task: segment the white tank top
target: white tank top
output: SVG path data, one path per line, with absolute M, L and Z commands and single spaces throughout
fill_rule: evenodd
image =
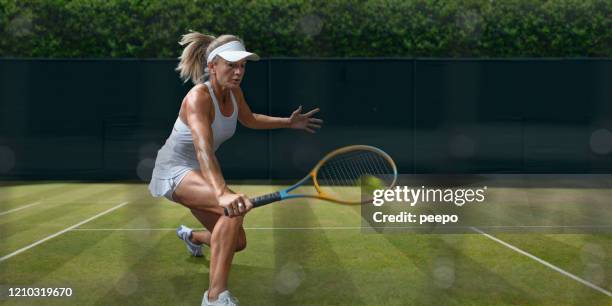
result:
M 155 165 L 153 172 L 153 177 L 165 179 L 175 177 L 184 173 L 192 169 L 199 169 L 200 167 L 196 155 L 193 139 L 190 128 L 181 120 L 179 115 L 175 122 L 172 132 L 164 145 L 158 152 Z M 214 107 L 215 117 L 211 125 L 213 137 L 213 148 L 215 152 L 223 142 L 232 137 L 236 129 L 238 109 L 237 103 L 233 93 L 230 93 L 233 106 L 233 112 L 228 118 L 221 113 L 218 101 L 210 83 L 206 81 L 205 85 L 208 87 Z

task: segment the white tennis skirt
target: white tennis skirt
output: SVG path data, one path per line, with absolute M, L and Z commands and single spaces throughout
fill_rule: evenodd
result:
M 175 201 L 173 198 L 173 194 L 183 179 L 189 172 L 191 170 L 195 170 L 190 168 L 186 168 L 185 171 L 171 178 L 161 178 L 153 176 L 150 182 L 149 186 L 149 190 L 151 194 L 155 197 L 159 197 L 163 196 L 171 201 Z

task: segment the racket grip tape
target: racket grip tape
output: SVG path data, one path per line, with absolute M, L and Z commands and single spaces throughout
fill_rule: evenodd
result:
M 280 192 L 276 192 L 264 195 L 254 198 L 250 199 L 254 207 L 254 208 L 269 204 L 281 200 L 281 197 Z M 227 208 L 224 208 L 224 214 L 225 216 L 229 216 L 229 212 L 228 212 Z

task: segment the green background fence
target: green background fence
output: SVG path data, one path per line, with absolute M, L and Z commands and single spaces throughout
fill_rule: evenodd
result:
M 291 130 L 255 131 L 239 126 L 235 136 L 223 145 L 217 153 L 226 177 L 233 179 L 285 179 L 300 177 L 326 152 L 347 144 L 369 144 L 381 147 L 395 158 L 401 173 L 612 173 L 612 59 L 475 60 L 417 59 L 310 59 L 272 58 L 248 64 L 246 77 L 242 86 L 249 104 L 254 112 L 286 116 L 301 104 L 306 108 L 321 107 L 320 117 L 325 120 L 324 128 L 316 135 Z M 1 59 L 0 65 L 0 176 L 4 179 L 148 179 L 156 153 L 170 132 L 183 97 L 191 85 L 182 84 L 174 70 L 176 60 L 85 60 Z

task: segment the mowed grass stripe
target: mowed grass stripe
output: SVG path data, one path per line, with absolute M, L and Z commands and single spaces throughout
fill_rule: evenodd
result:
M 469 216 L 476 219 L 475 213 L 482 216 L 478 219 L 480 223 L 472 223 L 472 225 L 482 228 L 487 224 L 499 226 L 508 225 L 556 225 L 563 226 L 578 225 L 582 226 L 591 225 L 605 225 L 612 226 L 612 205 L 609 199 L 612 195 L 611 191 L 600 189 L 571 189 L 549 188 L 545 189 L 539 188 L 528 189 L 502 188 L 489 188 L 490 195 L 487 199 L 487 209 L 474 211 Z
M 174 228 L 182 222 L 190 221 L 190 225 L 201 227 L 191 215 L 190 211 L 184 207 L 178 204 L 170 202 L 166 200 L 150 198 L 142 198 L 136 201 L 137 204 L 132 205 L 132 201 L 122 212 L 110 215 L 105 218 L 96 220 L 81 227 L 82 229 L 95 228 Z
M 552 264 L 561 267 L 571 273 L 577 275 L 583 275 L 590 266 L 597 265 L 608 269 L 605 274 L 610 275 L 611 269 L 610 262 L 610 254 L 612 254 L 612 245 L 610 242 L 611 234 L 587 234 L 575 235 L 553 234 L 527 234 L 530 239 L 524 239 L 526 234 L 496 234 L 495 237 L 520 249 L 525 250 L 537 257 L 544 259 Z M 604 284 L 599 281 L 594 280 L 595 283 Z
M 366 296 L 375 296 L 386 305 L 425 304 L 456 304 L 460 305 L 469 304 L 495 304 L 512 304 L 539 305 L 543 302 L 535 296 L 529 294 L 514 284 L 506 281 L 494 272 L 483 266 L 468 253 L 470 248 L 482 250 L 482 242 L 474 243 L 474 235 L 461 235 L 457 234 L 447 235 L 420 234 L 398 231 L 378 234 L 373 232 L 359 236 L 363 239 L 378 239 L 385 240 L 387 246 L 383 249 L 370 249 L 371 256 L 379 256 L 386 253 L 389 255 L 387 266 L 396 267 L 383 274 L 388 278 L 397 278 L 396 281 L 385 282 L 384 277 L 378 281 L 384 283 L 385 287 L 370 286 L 364 285 L 366 290 L 371 289 L 371 294 Z M 418 273 L 405 274 L 407 269 L 397 264 L 397 258 L 406 258 L 403 265 L 413 266 Z M 381 292 L 395 292 L 391 295 L 380 294 Z M 364 274 L 371 278 L 373 274 Z M 392 256 L 398 252 L 402 255 Z M 360 216 L 359 210 L 354 213 Z M 369 247 L 370 243 L 363 241 Z
M 568 249 L 559 244 L 553 245 L 550 243 L 546 243 L 545 235 L 537 235 L 539 234 L 527 235 L 531 239 L 520 239 L 526 237 L 525 233 L 519 235 L 513 235 L 523 244 L 527 244 L 535 247 L 544 252 L 552 258 L 556 257 L 556 261 L 560 261 L 564 267 L 570 266 L 570 270 L 580 270 L 585 267 L 575 263 L 581 263 L 575 251 L 572 248 Z M 555 292 L 549 297 L 560 303 L 567 300 L 567 294 L 563 295 L 559 299 L 559 293 L 575 292 L 580 291 L 580 297 L 589 300 L 601 301 L 601 296 L 599 296 L 581 288 L 575 284 L 565 282 L 569 287 L 565 290 L 555 290 L 556 286 L 552 286 L 548 292 Z M 544 301 L 538 301 L 539 292 L 534 291 L 533 288 L 539 288 L 536 284 L 525 286 L 515 280 L 509 283 L 514 283 L 518 284 L 520 288 L 519 293 L 524 290 L 528 290 L 533 291 L 525 297 L 530 296 L 536 299 L 528 299 L 524 301 L 526 303 L 539 304 Z M 538 279 L 545 283 L 548 281 L 541 278 L 541 267 L 537 272 L 533 272 L 529 279 L 531 280 Z M 599 263 L 608 267 L 601 270 L 606 270 L 605 274 L 610 276 L 609 264 L 603 264 L 600 257 Z M 522 218 L 529 215 L 530 211 L 519 211 L 518 214 Z M 502 273 L 503 275 L 514 275 L 512 267 Z M 450 235 L 446 237 L 468 237 L 471 235 Z M 555 207 L 554 213 L 564 213 L 559 207 Z M 492 257 L 497 262 L 504 257 L 501 253 L 499 257 Z M 575 205 L 568 208 L 577 212 L 579 210 Z M 490 249 L 481 245 L 484 243 L 478 243 L 481 249 Z M 581 300 L 575 295 L 571 296 L 577 301 Z M 601 205 L 601 199 L 596 196 L 597 200 L 594 202 L 599 202 Z M 527 205 L 528 208 L 530 203 L 522 203 Z M 512 213 L 517 215 L 517 210 Z M 593 200 L 592 196 L 589 200 Z M 431 235 L 423 235 L 427 237 Z M 557 235 L 549 235 L 553 237 Z M 593 235 L 588 236 L 593 238 Z M 414 236 L 419 237 L 419 235 Z M 513 298 L 508 299 L 512 300 Z
M 361 298 L 361 304 L 368 305 L 408 305 L 414 302 L 428 282 L 429 275 L 420 270 L 411 257 L 397 248 L 380 235 L 374 234 L 364 234 L 359 230 L 342 231 L 334 230 L 323 231 L 333 250 L 337 254 L 341 265 L 347 274 Z
M 105 204 L 95 205 L 91 205 L 101 196 L 113 192 L 113 188 L 106 188 L 99 186 L 91 186 L 80 192 L 81 196 L 76 198 L 72 197 L 64 203 L 49 206 L 41 205 L 32 211 L 17 214 L 7 215 L 0 219 L 0 226 L 3 232 L 3 237 L 0 249 L 3 253 L 7 253 L 11 251 L 22 247 L 47 236 L 51 233 L 55 232 L 82 220 L 88 216 L 94 214 L 104 208 L 108 208 L 120 202 L 119 200 L 113 203 L 105 202 Z
M 275 304 L 285 305 L 298 304 L 344 304 L 359 305 L 364 303 L 362 296 L 353 282 L 349 271 L 343 266 L 339 255 L 334 250 L 324 231 L 273 231 L 274 245 L 275 270 L 278 274 L 274 286 L 275 291 L 273 297 Z M 314 201 L 303 199 L 295 199 L 293 205 L 279 205 L 274 208 L 274 227 L 290 227 L 294 226 L 313 227 L 318 227 L 322 226 L 313 210 Z M 298 284 L 293 280 L 294 276 L 298 278 Z
M 13 196 L 13 187 L 1 187 L 0 191 L 3 195 L 0 198 L 0 210 L 8 210 L 15 209 L 34 202 L 43 203 L 48 199 L 54 196 L 61 195 L 67 192 L 73 191 L 75 187 L 71 185 L 63 184 L 52 184 L 53 188 L 43 188 L 48 186 L 46 185 L 34 185 L 28 193 L 17 197 Z
M 602 257 L 609 258 L 612 253 L 612 234 L 608 233 L 577 233 L 571 234 L 547 234 L 543 235 L 548 238 L 567 245 L 579 249 L 584 249 L 585 251 L 592 252 L 591 247 L 600 248 L 604 250 L 593 251 L 600 254 L 601 252 L 605 253 L 599 256 Z
M 208 258 L 195 258 L 190 256 L 182 243 L 173 232 L 133 232 L 131 233 L 118 233 L 112 237 L 117 239 L 105 239 L 104 243 L 97 245 L 102 249 L 115 247 L 120 250 L 119 255 L 115 259 L 124 261 L 125 268 L 117 267 L 106 287 L 106 292 L 96 297 L 95 305 L 198 305 L 201 301 L 202 295 L 208 286 Z M 78 270 L 79 265 L 75 264 L 73 269 Z
M 80 277 L 87 289 L 96 286 L 95 277 L 100 276 L 105 280 L 103 285 L 96 288 L 96 295 L 89 297 L 83 296 L 85 304 L 113 305 L 122 304 L 144 304 L 146 299 L 151 304 L 156 298 L 160 304 L 179 304 L 171 301 L 181 301 L 188 290 L 193 290 L 193 298 L 201 294 L 201 287 L 195 286 L 185 286 L 178 294 L 173 293 L 172 279 L 184 275 L 190 275 L 196 277 L 203 274 L 196 272 L 193 265 L 180 265 L 177 260 L 192 259 L 187 254 L 184 247 L 172 232 L 132 232 L 130 233 L 115 233 L 101 240 L 63 267 L 47 277 L 45 281 L 56 279 L 70 281 L 69 275 L 74 272 L 86 273 Z M 200 268 L 205 268 L 205 261 L 200 260 Z M 95 258 L 102 262 L 93 266 Z M 90 266 L 83 272 L 83 266 Z M 106 254 L 102 258 L 98 254 Z
M 44 215 L 54 210 L 65 208 L 64 206 L 69 206 L 73 209 L 77 206 L 89 204 L 88 205 L 96 204 L 107 205 L 115 204 L 121 200 L 126 200 L 118 195 L 119 186 L 107 184 L 82 184 L 80 185 L 72 185 L 70 189 L 61 194 L 57 194 L 44 200 L 41 200 L 41 205 L 32 210 L 27 210 L 19 214 L 19 216 L 15 215 L 7 216 L 0 218 L 0 225 L 17 221 L 20 222 L 25 222 L 29 224 L 36 224 L 40 215 Z M 32 220 L 27 218 L 35 218 Z
M 402 305 L 415 304 L 440 303 L 450 296 L 445 292 L 455 285 L 455 260 L 457 256 L 452 253 L 449 248 L 443 245 L 435 235 L 421 235 L 401 231 L 383 234 L 378 234 L 374 232 L 364 233 L 360 231 L 356 231 L 350 240 L 353 248 L 359 246 L 363 250 L 353 250 L 351 271 L 361 276 L 360 289 L 367 293 L 363 295 L 369 297 L 368 304 Z M 359 206 L 347 210 L 351 214 L 344 214 L 345 218 L 349 218 L 354 225 L 361 226 L 361 211 Z M 449 268 L 452 274 L 445 278 L 436 279 L 437 261 L 444 263 L 440 268 Z M 327 236 L 336 236 L 339 243 L 346 239 L 348 234 L 329 231 Z M 363 271 L 364 267 L 370 267 L 369 272 Z M 451 297 L 448 301 L 453 301 L 455 297 Z M 388 295 L 383 292 L 394 292 Z
M 37 202 L 36 202 L 28 204 L 11 209 L 6 211 L 0 212 L 0 216 L 1 216 L 18 211 L 32 207 L 33 207 L 42 203 L 39 201 Z
M 116 187 L 121 185 L 111 184 L 64 184 L 62 188 L 61 192 L 55 192 L 44 197 L 36 197 L 38 202 L 42 205 L 32 212 L 32 210 L 22 212 L 21 215 L 34 213 L 43 209 L 50 209 L 55 206 L 70 203 L 78 203 L 77 199 L 82 199 L 92 192 L 96 192 L 100 189 L 116 188 Z M 109 204 L 116 203 L 117 199 L 116 197 L 112 198 L 105 198 L 101 197 L 87 200 L 91 203 L 107 203 Z M 11 201 L 5 202 L 7 207 L 19 207 L 29 203 L 18 201 Z M 7 220 L 6 218 L 0 218 L 0 225 Z M 114 193 L 110 193 L 107 195 L 115 195 Z
M 339 228 L 343 227 L 356 229 L 342 231 L 331 229 L 323 231 L 339 258 L 358 290 L 361 294 L 364 305 L 405 305 L 419 301 L 418 297 L 427 287 L 431 277 L 427 272 L 420 269 L 412 256 L 396 244 L 391 243 L 384 235 L 362 232 L 360 205 L 352 206 L 323 204 L 315 206 L 315 213 L 328 224 L 333 224 Z M 409 241 L 417 236 L 409 234 L 403 238 Z
M 531 295 L 515 283 L 507 281 L 502 277 L 479 262 L 478 258 L 487 254 L 480 254 L 475 258 L 469 254 L 469 249 L 484 250 L 481 242 L 470 239 L 475 235 L 441 235 L 408 233 L 396 232 L 398 233 L 370 234 L 382 237 L 400 251 L 427 277 L 416 283 L 408 284 L 402 299 L 418 305 L 456 304 L 485 305 L 493 304 L 506 305 L 538 305 L 542 302 L 535 296 Z M 504 258 L 497 257 L 498 262 Z
M 0 204 L 4 206 L 6 202 L 10 202 L 19 201 L 23 202 L 39 200 L 46 197 L 46 196 L 61 192 L 67 189 L 72 189 L 67 185 L 73 185 L 65 182 L 24 182 L 14 185 L 8 184 L 4 186 L 0 186 L 0 190 L 2 195 L 0 198 L 4 202 Z
M 575 281 L 611 297 L 610 291 L 605 289 L 612 271 L 611 269 L 609 256 L 612 246 L 608 243 L 600 244 L 590 243 L 591 248 L 580 248 L 572 245 L 577 243 L 562 243 L 552 237 L 557 235 L 530 234 L 529 239 L 525 239 L 525 234 L 521 235 L 509 234 L 499 234 L 494 236 L 489 234 L 487 237 L 493 240 L 496 239 L 500 242 L 506 243 L 508 247 L 512 246 L 524 255 L 559 273 L 559 277 L 566 276 Z M 581 296 L 586 299 L 597 296 L 597 292 L 592 292 L 579 287 L 578 290 L 574 289 L 573 297 Z M 588 235 L 592 239 L 597 235 Z M 573 290 L 568 287 L 567 291 Z M 574 235 L 574 239 L 578 238 Z
M 52 243 L 43 244 L 41 247 L 47 248 L 35 254 L 27 252 L 11 259 L 11 263 L 6 270 L 7 274 L 11 276 L 13 282 L 31 285 L 33 282 L 37 281 L 61 267 L 63 263 L 71 262 L 73 258 L 80 256 L 79 254 L 98 242 L 88 238 L 93 237 L 104 237 L 113 234 L 109 232 L 101 234 L 96 233 L 92 235 L 89 233 L 81 239 L 65 242 L 62 237 L 59 237 Z M 94 263 L 100 260 L 106 252 L 102 252 L 94 256 L 86 256 L 94 262 L 92 264 L 99 268 L 104 268 Z M 111 192 L 115 194 L 123 195 L 125 193 L 112 187 L 105 192 Z M 27 261 L 40 255 L 41 253 L 45 255 L 43 260 L 38 259 L 31 262 Z M 114 214 L 108 214 L 101 218 L 94 219 L 91 222 L 102 220 Z M 31 268 L 29 272 L 25 273 L 17 272 L 24 268 L 26 269 Z M 70 278 L 79 273 L 71 273 L 66 276 Z M 92 281 L 97 279 L 97 275 L 90 275 Z M 13 267 L 16 271 L 12 274 L 9 269 Z M 122 214 L 124 209 L 117 211 L 118 214 Z M 65 243 L 56 244 L 56 240 L 60 242 L 64 241 Z M 136 215 L 131 215 L 132 220 Z M 79 225 L 86 225 L 87 223 Z M 21 259 L 25 261 L 18 261 Z M 56 262 L 51 264 L 49 262 Z M 81 292 L 88 292 L 86 290 Z M 19 263 L 24 262 L 24 264 Z
M 53 234 L 52 234 L 29 245 L 13 252 L 0 258 L 0 262 L 4 261 L 12 257 L 28 250 L 44 242 L 54 238 L 67 232 L 77 227 L 90 221 L 113 211 L 129 203 L 128 202 L 124 202 L 120 204 L 93 216 L 76 224 L 73 225 Z
M 392 304 L 403 304 L 403 300 L 408 303 L 423 304 L 453 303 L 462 304 L 490 304 L 493 299 L 496 304 L 552 305 L 562 303 L 564 298 L 559 299 L 554 286 L 550 286 L 544 293 L 532 289 L 543 286 L 535 284 L 525 285 L 521 279 L 526 278 L 533 280 L 539 278 L 541 267 L 535 267 L 536 271 L 526 271 L 529 276 L 518 278 L 512 278 L 515 273 L 516 264 L 507 265 L 500 265 L 500 259 L 507 258 L 503 250 L 499 250 L 497 255 L 492 255 L 488 243 L 473 235 L 425 235 L 406 232 L 395 232 L 384 234 L 370 234 L 374 236 L 384 237 L 399 250 L 404 250 L 411 261 L 424 273 L 429 276 L 424 280 L 420 280 L 403 290 L 406 294 L 396 300 L 386 301 Z M 519 259 L 517 265 L 528 264 L 526 259 Z M 540 279 L 544 284 L 547 280 Z M 512 279 L 505 279 L 509 275 Z M 492 261 L 490 265 L 488 260 Z
M 15 208 L 29 203 L 39 201 L 46 205 L 51 205 L 65 200 L 68 194 L 75 196 L 82 192 L 86 192 L 85 188 L 95 188 L 95 186 L 118 187 L 124 186 L 124 184 L 110 183 L 34 183 L 30 186 L 26 186 L 30 191 L 17 198 L 13 197 L 0 197 L 0 207 L 3 209 Z M 15 187 L 2 187 L 0 189 L 3 193 L 11 195 Z M 45 188 L 51 186 L 53 188 Z
M 546 266 L 489 238 L 480 234 L 478 235 L 469 235 L 474 247 L 466 248 L 465 252 L 476 261 L 509 283 L 513 284 L 532 298 L 516 303 L 520 304 L 543 305 L 577 304 L 604 305 L 609 298 L 602 294 L 573 280 Z M 540 234 L 522 234 L 523 239 L 527 241 Z M 567 251 L 563 248 L 553 251 L 562 252 Z
M 590 228 L 585 227 L 548 229 L 552 231 L 582 232 L 605 232 L 609 228 L 602 227 L 601 224 L 611 224 L 612 216 L 610 197 L 612 193 L 609 189 L 585 188 L 533 188 L 525 191 L 522 199 L 523 205 L 509 205 L 508 214 L 515 214 L 521 216 L 519 221 L 532 219 L 541 224 L 598 224 Z M 554 234 L 549 235 L 539 234 L 529 235 L 530 239 L 523 239 L 527 236 L 521 235 L 499 234 L 499 238 L 523 249 L 528 250 L 538 257 L 547 258 L 552 263 L 560 266 L 577 275 L 590 274 L 581 264 L 580 251 L 573 247 L 569 247 L 554 242 L 556 238 L 565 236 Z M 600 245 L 611 246 L 610 241 L 612 235 L 599 233 L 586 235 L 592 239 L 600 240 Z M 612 275 L 611 267 L 607 263 L 604 275 Z M 564 242 L 571 244 L 571 239 Z
M 142 298 L 141 292 L 158 292 L 157 299 L 166 294 L 166 298 L 183 298 L 171 294 L 171 287 L 167 287 L 168 282 L 164 278 L 154 279 L 147 276 L 147 270 L 156 271 L 169 278 L 176 275 L 192 273 L 193 266 L 183 266 L 180 272 L 172 272 L 178 263 L 168 261 L 170 257 L 166 255 L 163 261 L 160 255 L 170 251 L 173 255 L 186 254 L 179 251 L 179 243 L 170 248 L 167 244 L 174 241 L 171 233 L 144 233 L 80 232 L 70 231 L 52 243 L 41 245 L 39 251 L 47 256 L 41 257 L 31 253 L 27 253 L 17 257 L 8 270 L 7 283 L 44 287 L 72 287 L 75 293 L 73 297 L 65 301 L 72 305 L 109 305 L 118 304 L 112 300 L 127 298 L 134 292 L 132 299 Z M 132 267 L 139 262 L 146 262 L 147 268 L 135 272 Z
M 47 202 L 40 205 L 34 209 L 25 211 L 19 214 L 9 215 L 0 218 L 0 225 L 12 226 L 19 224 L 29 227 L 35 226 L 45 221 L 52 219 L 55 215 L 64 216 L 74 210 L 89 206 L 93 206 L 101 196 L 114 192 L 111 188 L 103 186 L 88 185 L 80 188 L 73 188 L 72 192 L 64 193 L 63 198 L 57 198 L 52 202 Z M 109 205 L 116 204 L 116 201 L 112 202 L 104 201 L 103 204 Z
M 187 305 L 200 302 L 203 291 L 208 285 L 208 275 L 195 269 L 193 263 L 206 272 L 208 263 L 205 259 L 196 259 L 188 256 L 183 244 L 172 231 L 165 232 L 140 231 L 128 233 L 122 232 L 114 234 L 100 243 L 95 247 L 118 249 L 126 258 L 111 257 L 112 262 L 123 260 L 127 265 L 122 269 L 115 269 L 115 278 L 104 286 L 106 293 L 97 295 L 87 299 L 85 304 L 93 304 L 95 296 L 95 304 L 108 304 L 127 303 L 140 304 L 144 303 L 161 304 Z M 125 226 L 141 226 L 154 216 L 169 219 L 172 224 L 176 222 L 171 215 L 159 213 L 169 211 L 178 212 L 178 216 L 186 216 L 192 218 L 187 209 L 173 206 L 165 201 L 161 201 L 153 208 L 145 209 L 129 206 L 124 210 L 108 217 L 119 217 L 112 221 Z M 124 242 L 123 245 L 112 247 L 104 246 L 108 241 L 112 241 L 114 237 Z M 81 263 L 74 262 L 69 269 L 80 270 Z M 84 279 L 92 286 L 96 286 L 96 282 L 90 281 L 91 277 Z M 157 242 L 150 238 L 154 236 L 165 237 Z M 67 273 L 59 270 L 53 274 L 63 275 Z M 95 255 L 98 251 L 86 251 Z M 158 212 L 151 214 L 152 209 Z M 180 265 L 184 262 L 192 264 Z M 49 275 L 50 279 L 56 278 Z

